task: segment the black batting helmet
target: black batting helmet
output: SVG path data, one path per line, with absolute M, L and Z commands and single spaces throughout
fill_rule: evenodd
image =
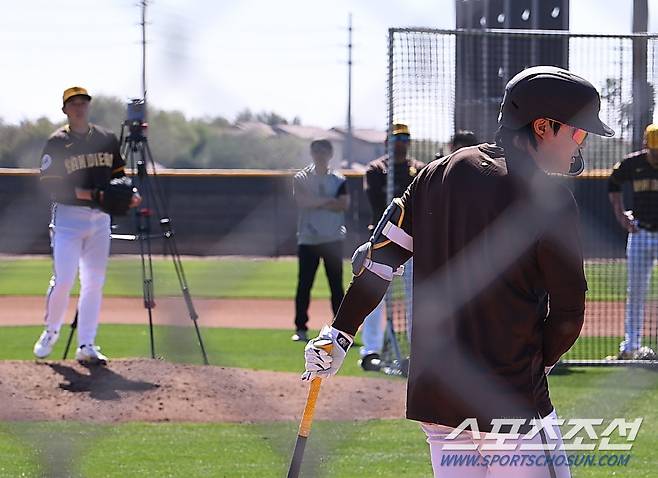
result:
M 519 129 L 539 118 L 550 118 L 595 134 L 609 137 L 614 136 L 614 131 L 599 119 L 600 103 L 600 95 L 594 86 L 587 80 L 566 70 L 552 66 L 536 66 L 524 70 L 516 75 L 507 83 L 498 119 L 499 124 L 513 130 Z M 576 157 L 570 174 L 579 174 L 585 168 L 581 154 Z

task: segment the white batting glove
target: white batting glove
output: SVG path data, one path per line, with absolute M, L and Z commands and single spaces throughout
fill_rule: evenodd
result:
M 336 374 L 340 368 L 348 351 L 354 340 L 352 336 L 346 333 L 327 325 L 325 325 L 320 332 L 319 336 L 309 341 L 305 348 L 305 371 L 302 375 L 302 380 L 311 380 L 316 377 L 325 378 Z M 330 353 L 325 349 L 331 349 Z

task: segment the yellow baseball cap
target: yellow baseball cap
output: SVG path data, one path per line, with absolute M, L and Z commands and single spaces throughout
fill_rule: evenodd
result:
M 658 124 L 653 123 L 647 126 L 645 130 L 645 138 L 646 144 L 649 149 L 658 149 Z
M 84 87 L 74 86 L 64 90 L 63 97 L 63 105 L 70 99 L 75 96 L 84 96 L 89 100 L 93 99 L 92 98 Z
M 393 125 L 392 134 L 393 135 L 403 134 L 410 135 L 409 127 L 405 124 L 399 123 Z

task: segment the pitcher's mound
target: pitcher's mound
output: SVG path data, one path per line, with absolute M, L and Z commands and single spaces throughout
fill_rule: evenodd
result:
M 282 421 L 298 421 L 304 406 L 309 385 L 299 380 L 299 374 L 218 367 L 176 364 L 158 360 L 140 359 L 136 360 L 113 360 L 108 367 L 84 367 L 72 361 L 47 362 L 11 361 L 0 362 L 0 420 L 65 420 L 107 422 L 138 421 L 239 422 Z M 324 381 L 316 408 L 316 420 L 357 420 L 404 417 L 405 383 L 399 379 L 343 377 L 337 376 Z

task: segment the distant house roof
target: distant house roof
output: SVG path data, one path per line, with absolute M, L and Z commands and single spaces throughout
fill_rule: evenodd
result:
M 328 130 L 319 127 L 303 125 L 279 124 L 272 126 L 265 123 L 252 121 L 254 122 L 239 122 L 234 126 L 238 131 L 255 134 L 264 137 L 269 137 L 281 134 L 285 134 L 296 137 L 301 139 L 310 140 L 318 138 L 324 138 L 334 141 L 344 142 L 346 133 L 346 129 L 341 127 L 335 127 Z M 372 129 L 353 129 L 353 138 L 371 144 L 382 144 L 385 140 L 386 136 L 386 132 Z
M 249 133 L 256 134 L 263 137 L 269 137 L 274 136 L 278 133 L 269 125 L 265 123 L 259 122 L 240 122 L 236 124 L 236 128 L 244 132 Z
M 367 143 L 380 144 L 384 142 L 386 138 L 386 132 L 377 130 L 369 129 L 353 129 L 352 132 L 353 138 L 363 141 Z M 344 137 L 347 133 L 346 128 L 339 127 L 335 127 L 330 130 L 339 134 Z
M 327 130 L 319 127 L 299 125 L 279 124 L 273 127 L 275 131 L 279 132 L 300 138 L 310 140 L 318 138 L 324 138 L 335 141 L 343 141 L 343 136 L 331 130 Z

